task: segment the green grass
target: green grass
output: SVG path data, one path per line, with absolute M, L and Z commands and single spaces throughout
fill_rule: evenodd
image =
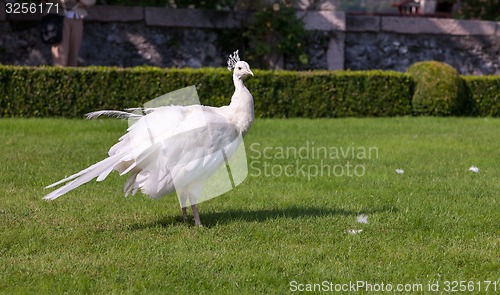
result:
M 158 201 L 139 195 L 125 199 L 121 191 L 126 178 L 113 173 L 102 183 L 91 182 L 52 202 L 46 202 L 41 199 L 48 191 L 42 187 L 82 169 L 106 156 L 107 150 L 126 129 L 126 123 L 118 120 L 0 119 L 0 293 L 98 293 L 194 294 L 198 293 L 267 294 L 290 292 L 290 282 L 307 283 L 368 281 L 373 284 L 422 284 L 425 292 L 428 282 L 439 281 L 443 293 L 446 280 L 496 281 L 500 293 L 500 218 L 499 214 L 500 168 L 500 120 L 488 118 L 405 118 L 257 120 L 245 141 L 251 169 L 245 182 L 232 191 L 199 205 L 203 228 L 183 224 L 176 196 L 170 196 Z M 329 148 L 377 148 L 377 156 L 353 157 L 301 159 L 292 156 L 282 159 L 278 148 L 294 147 L 298 149 L 307 145 Z M 289 176 L 277 174 L 281 169 L 303 165 L 308 169 L 320 165 L 348 165 L 364 168 L 364 176 L 347 176 L 321 175 L 308 177 L 294 169 Z M 358 214 L 368 215 L 368 224 L 356 223 Z M 270 176 L 263 176 L 264 164 L 272 168 Z M 472 164 L 480 168 L 479 174 L 467 170 Z M 345 232 L 349 229 L 363 229 L 353 236 Z M 406 172 L 400 176 L 394 171 L 400 167 Z M 265 151 L 268 160 L 257 156 Z

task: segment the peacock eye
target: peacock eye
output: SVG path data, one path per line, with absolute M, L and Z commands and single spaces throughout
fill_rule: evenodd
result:
M 242 70 L 242 68 L 240 67 L 238 67 L 238 70 Z

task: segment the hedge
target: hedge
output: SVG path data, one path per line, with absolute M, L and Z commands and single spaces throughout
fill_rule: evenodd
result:
M 105 109 L 122 109 L 141 106 L 146 102 L 163 94 L 191 85 L 196 85 L 199 96 L 203 105 L 220 106 L 229 103 L 234 90 L 230 72 L 225 69 L 216 68 L 194 69 L 163 69 L 152 67 L 121 68 L 105 67 L 68 68 L 46 67 L 24 67 L 0 65 L 0 117 L 81 117 L 88 112 Z M 416 83 L 411 75 L 389 71 L 321 71 L 303 72 L 254 70 L 255 76 L 248 78 L 245 83 L 254 96 L 256 117 L 307 117 L 311 118 L 326 117 L 402 116 L 413 114 L 412 98 L 415 92 Z M 499 117 L 500 76 L 479 76 L 477 77 L 462 77 L 466 101 L 460 114 Z
M 500 117 L 500 76 L 468 76 L 464 78 L 467 89 L 467 94 L 470 99 L 468 106 L 469 114 L 474 115 Z
M 435 61 L 426 61 L 413 64 L 407 71 L 414 79 L 416 83 L 415 90 L 412 100 L 413 110 L 414 114 L 419 115 L 462 115 L 465 111 L 465 107 L 466 95 L 463 81 L 459 75 L 456 69 L 447 64 Z
M 146 102 L 160 95 L 191 85 L 196 85 L 199 96 L 203 105 L 221 106 L 229 103 L 234 90 L 231 74 L 227 69 L 214 68 L 196 69 L 163 69 L 151 67 L 121 68 L 97 67 L 75 68 L 35 67 L 0 66 L 0 115 L 20 117 L 81 117 L 87 112 L 103 109 L 122 109 L 141 106 Z M 248 78 L 245 83 L 254 96 L 256 117 L 307 117 L 390 116 L 411 114 L 411 98 L 413 90 L 413 83 L 411 77 L 400 73 L 383 71 L 341 72 L 316 71 L 312 72 L 268 71 L 255 70 L 255 77 Z

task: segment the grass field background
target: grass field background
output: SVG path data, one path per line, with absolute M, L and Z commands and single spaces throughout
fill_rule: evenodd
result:
M 245 140 L 251 173 L 243 184 L 228 193 L 199 205 L 203 228 L 183 223 L 177 199 L 173 194 L 157 202 L 141 195 L 125 198 L 122 191 L 126 178 L 113 173 L 102 183 L 91 182 L 49 203 L 41 199 L 48 191 L 43 187 L 105 158 L 108 149 L 126 131 L 126 122 L 118 120 L 0 119 L 0 293 L 86 293 L 239 294 L 267 294 L 290 293 L 292 280 L 303 284 L 329 282 L 343 284 L 360 281 L 376 284 L 421 284 L 424 292 L 430 283 L 440 282 L 439 291 L 444 293 L 446 281 L 497 281 L 496 289 L 500 293 L 500 120 L 489 118 L 403 118 L 257 120 Z M 279 148 L 307 146 L 343 149 L 376 147 L 378 156 L 364 157 L 317 158 L 279 157 Z M 347 165 L 364 168 L 362 176 L 319 175 L 306 177 L 300 172 L 277 175 L 286 166 Z M 368 216 L 368 224 L 356 222 L 360 213 Z M 473 164 L 480 169 L 478 174 L 468 170 Z M 263 175 L 265 164 L 271 169 L 268 176 Z M 403 169 L 405 174 L 396 174 L 395 169 Z M 363 231 L 349 235 L 350 229 Z

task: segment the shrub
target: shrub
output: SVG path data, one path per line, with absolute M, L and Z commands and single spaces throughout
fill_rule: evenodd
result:
M 417 62 L 409 68 L 407 72 L 413 77 L 416 83 L 415 90 L 412 101 L 414 115 L 458 115 L 462 114 L 465 100 L 465 90 L 463 82 L 458 73 L 454 68 L 446 64 L 434 61 Z
M 280 68 L 279 61 L 280 57 L 298 60 L 303 64 L 307 64 L 308 60 L 304 46 L 307 34 L 302 21 L 296 17 L 296 10 L 291 6 L 283 5 L 279 3 L 275 3 L 272 5 L 266 5 L 252 17 L 252 20 L 247 29 L 242 34 L 246 41 L 252 49 L 247 56 L 248 61 L 255 67 L 266 69 L 275 69 Z M 238 35 L 242 32 L 236 32 Z
M 121 109 L 140 106 L 159 95 L 195 84 L 202 104 L 216 106 L 228 104 L 234 89 L 230 72 L 225 69 L 164 69 L 149 67 L 141 67 L 124 69 L 103 67 L 71 68 L 0 66 L 0 116 L 33 117 L 61 116 L 66 117 L 80 117 L 91 111 L 103 109 Z M 377 71 L 347 72 L 329 72 L 325 71 L 305 72 L 277 71 L 256 71 L 256 75 L 245 82 L 253 94 L 255 102 L 255 112 L 257 117 L 307 117 L 390 116 L 411 114 L 411 99 L 413 91 L 413 83 L 411 77 L 402 73 Z
M 468 76 L 464 78 L 467 89 L 468 95 L 470 99 L 469 107 L 470 111 L 469 113 L 474 115 L 500 117 L 500 76 Z
M 496 0 L 462 0 L 458 6 L 459 8 L 457 12 L 455 13 L 455 17 L 466 19 L 478 19 L 485 20 L 500 21 L 500 13 L 499 15 L 500 7 L 500 1 Z M 457 0 L 447 0 L 453 2 L 457 2 Z

